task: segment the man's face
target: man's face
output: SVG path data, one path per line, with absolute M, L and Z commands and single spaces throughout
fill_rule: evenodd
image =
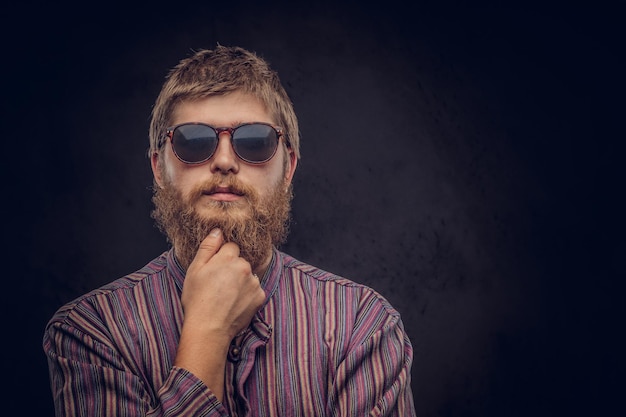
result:
M 231 145 L 229 132 L 222 132 L 214 155 L 205 163 L 194 165 L 184 164 L 174 155 L 169 139 L 165 144 L 160 158 L 156 155 L 152 156 L 153 173 L 158 186 L 155 192 L 155 217 L 174 245 L 177 257 L 185 269 L 192 260 L 199 243 L 214 226 L 222 228 L 226 239 L 239 244 L 242 256 L 252 264 L 253 269 L 263 267 L 271 254 L 271 246 L 284 238 L 286 222 L 288 218 L 291 195 L 290 185 L 296 166 L 296 158 L 292 151 L 285 152 L 281 141 L 277 152 L 271 160 L 263 164 L 255 165 L 247 163 L 238 158 Z M 262 122 L 275 124 L 261 102 L 251 95 L 236 92 L 231 94 L 182 103 L 176 108 L 171 125 L 189 122 L 202 122 L 215 127 L 234 127 L 245 122 Z

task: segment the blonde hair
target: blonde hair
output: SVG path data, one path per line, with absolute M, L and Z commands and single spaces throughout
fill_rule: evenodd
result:
M 291 102 L 279 79 L 278 74 L 270 68 L 268 62 L 254 53 L 239 47 L 228 47 L 219 45 L 213 50 L 199 50 L 189 57 L 182 60 L 169 73 L 154 106 L 149 131 L 150 146 L 149 157 L 156 152 L 165 144 L 165 131 L 169 124 L 176 106 L 183 101 L 190 101 L 237 91 L 251 94 L 260 100 L 285 133 L 291 147 L 298 158 L 300 158 L 298 121 Z

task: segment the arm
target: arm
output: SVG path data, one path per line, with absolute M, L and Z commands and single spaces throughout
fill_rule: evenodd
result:
M 152 369 L 149 363 L 135 362 L 137 355 L 128 353 L 141 348 L 134 337 L 113 330 L 124 318 L 107 307 L 109 300 L 102 298 L 102 305 L 87 303 L 63 307 L 51 321 L 44 336 L 44 348 L 48 357 L 53 395 L 57 416 L 195 416 L 226 415 L 221 402 L 224 385 L 224 371 L 227 347 L 235 333 L 248 325 L 251 318 L 265 297 L 257 279 L 249 272 L 249 265 L 238 257 L 238 249 L 232 245 L 222 245 L 220 234 L 207 237 L 187 273 L 181 300 L 185 315 L 174 365 L 162 379 L 153 380 L 146 372 Z M 157 341 L 143 340 L 153 346 Z
M 130 417 L 149 416 L 188 416 L 192 415 L 215 416 L 226 416 L 225 409 L 212 392 L 196 377 L 186 370 L 176 367 L 171 369 L 163 384 L 156 393 L 150 391 L 139 376 L 133 373 L 114 346 L 101 337 L 102 333 L 95 331 L 93 336 L 87 335 L 83 330 L 64 321 L 53 319 L 44 336 L 44 349 L 48 358 L 51 385 L 56 416 L 88 417 L 95 416 L 126 416 Z
M 199 249 L 187 272 L 181 297 L 184 313 L 184 319 L 179 346 L 174 364 L 193 373 L 207 385 L 219 400 L 223 401 L 225 369 L 227 354 L 230 343 L 237 333 L 247 327 L 255 314 L 265 300 L 265 293 L 261 287 L 259 281 L 252 273 L 250 264 L 239 256 L 239 248 L 233 243 L 224 244 L 220 229 L 214 229 L 200 245 Z
M 411 368 L 413 356 L 413 350 L 398 313 L 384 302 L 382 307 L 376 294 L 363 300 L 368 305 L 353 332 L 353 340 L 345 357 L 338 367 L 329 401 L 328 414 L 342 416 L 394 416 L 398 417 L 415 416 L 415 412 L 411 387 Z

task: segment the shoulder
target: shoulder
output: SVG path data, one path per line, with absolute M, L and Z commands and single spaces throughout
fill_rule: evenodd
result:
M 92 318 L 96 316 L 106 315 L 108 310 L 121 310 L 132 303 L 125 303 L 124 300 L 148 292 L 148 288 L 153 285 L 155 280 L 161 280 L 167 265 L 166 252 L 151 261 L 142 268 L 132 273 L 117 279 L 78 297 L 59 308 L 50 320 L 49 325 L 53 323 L 61 323 L 84 322 L 88 316 Z
M 324 291 L 332 292 L 334 299 L 343 302 L 351 301 L 359 311 L 367 311 L 378 310 L 383 314 L 393 317 L 399 318 L 399 312 L 389 303 L 387 299 L 374 289 L 368 286 L 301 261 L 287 254 L 282 253 L 284 270 L 283 279 L 299 282 L 301 285 L 314 286 L 320 288 Z
M 373 288 L 298 260 L 289 255 L 283 254 L 283 274 L 281 286 L 282 294 L 278 297 L 300 311 L 305 311 L 310 323 L 316 319 L 326 327 L 338 344 L 344 347 L 342 351 L 346 352 L 372 341 L 387 341 L 401 345 L 407 338 L 400 314 L 387 299 Z

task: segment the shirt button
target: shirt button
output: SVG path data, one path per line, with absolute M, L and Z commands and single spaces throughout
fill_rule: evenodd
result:
M 231 346 L 229 349 L 228 355 L 228 359 L 232 362 L 236 362 L 240 360 L 241 351 L 240 347 L 236 346 Z

